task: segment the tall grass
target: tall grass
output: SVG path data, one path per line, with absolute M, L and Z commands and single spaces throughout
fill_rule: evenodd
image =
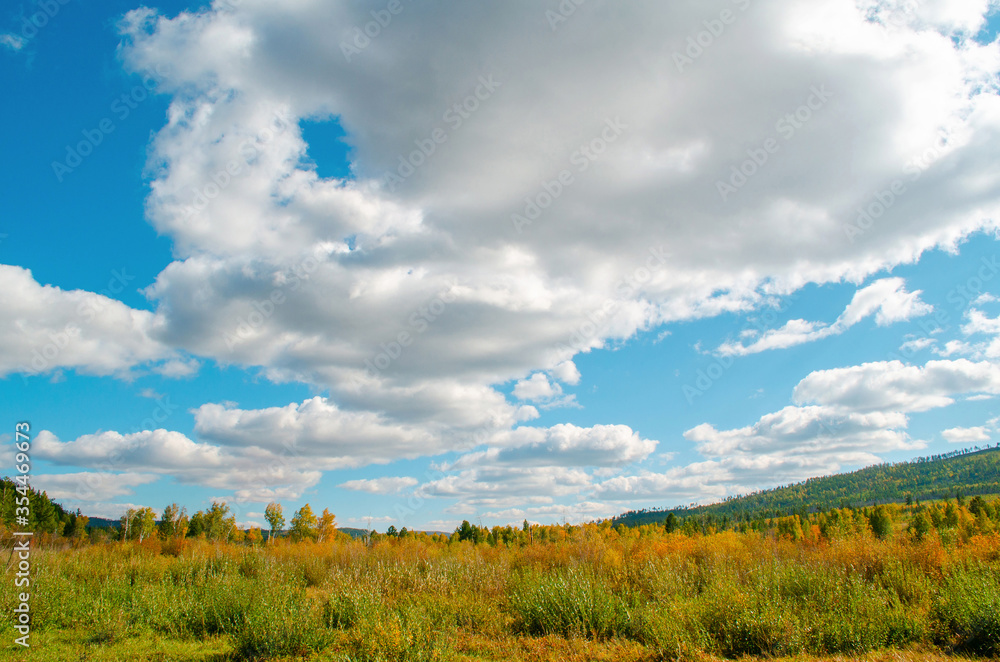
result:
M 118 543 L 36 553 L 32 592 L 35 631 L 76 633 L 82 642 L 101 647 L 153 634 L 170 639 L 194 641 L 214 637 L 227 642 L 234 660 L 282 658 L 322 651 L 332 659 L 416 661 L 453 659 L 471 641 L 502 641 L 543 636 L 582 640 L 636 642 L 657 658 L 672 658 L 699 651 L 732 658 L 806 653 L 854 655 L 875 650 L 916 645 L 984 656 L 1000 656 L 1000 536 L 983 536 L 946 546 L 937 538 L 848 539 L 817 544 L 730 533 L 691 537 L 676 534 L 653 537 L 598 536 L 585 532 L 558 542 L 510 548 L 391 540 L 369 547 L 359 542 L 248 547 L 198 543 L 162 554 L 155 546 Z M 13 609 L 16 592 L 9 576 L 0 590 L 0 608 Z M 14 633 L 6 619 L 0 626 L 3 636 Z

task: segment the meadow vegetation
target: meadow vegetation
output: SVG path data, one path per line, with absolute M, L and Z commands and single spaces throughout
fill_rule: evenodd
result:
M 31 591 L 35 640 L 31 653 L 39 660 L 240 660 L 296 658 L 363 661 L 604 659 L 640 660 L 763 657 L 858 656 L 903 651 L 891 659 L 1000 656 L 1000 502 L 977 500 L 870 507 L 738 522 L 722 531 L 695 519 L 628 528 L 607 522 L 579 525 L 480 528 L 466 522 L 451 535 L 397 532 L 354 539 L 340 532 L 272 538 L 268 543 L 244 534 L 213 542 L 205 529 L 195 536 L 169 536 L 156 529 L 139 538 L 92 543 L 85 537 L 51 537 L 35 553 Z M 0 588 L 2 607 L 9 615 L 16 599 L 11 575 Z M 17 636 L 6 619 L 0 629 L 5 643 Z

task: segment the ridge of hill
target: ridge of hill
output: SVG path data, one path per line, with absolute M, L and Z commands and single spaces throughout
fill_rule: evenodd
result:
M 853 507 L 906 501 L 910 499 L 921 501 L 950 498 L 959 493 L 965 496 L 1000 494 L 1000 443 L 995 447 L 978 447 L 896 463 L 881 463 L 852 472 L 813 478 L 794 484 L 732 497 L 714 504 L 666 509 L 653 508 L 626 512 L 613 518 L 613 523 L 634 526 L 663 522 L 671 513 L 683 517 L 708 515 L 735 520 L 788 515 L 847 506 Z

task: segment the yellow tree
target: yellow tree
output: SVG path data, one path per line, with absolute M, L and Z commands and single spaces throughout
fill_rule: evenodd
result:
M 155 522 L 156 516 L 154 511 L 148 507 L 144 507 L 134 512 L 131 530 L 131 534 L 141 542 L 155 532 Z
M 262 533 L 260 527 L 250 527 L 249 531 L 247 532 L 246 539 L 248 543 L 252 545 L 256 545 L 262 542 Z
M 329 512 L 328 508 L 325 508 L 318 521 L 317 526 L 317 538 L 320 543 L 332 536 L 336 529 L 335 515 Z
M 290 535 L 292 539 L 297 541 L 305 539 L 315 539 L 317 535 L 317 519 L 308 503 L 305 503 L 295 514 L 291 522 Z
M 268 522 L 270 526 L 270 534 L 267 542 L 272 542 L 277 532 L 281 530 L 285 523 L 282 506 L 278 503 L 272 502 L 266 506 L 265 513 L 265 518 Z

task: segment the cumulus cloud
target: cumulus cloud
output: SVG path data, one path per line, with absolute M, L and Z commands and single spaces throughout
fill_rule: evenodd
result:
M 508 432 L 497 433 L 490 442 L 493 447 L 488 450 L 464 455 L 449 465 L 445 465 L 445 470 L 468 468 L 482 465 L 522 467 L 544 466 L 585 467 L 612 467 L 621 466 L 644 460 L 655 450 L 658 442 L 642 438 L 626 425 L 599 425 L 584 429 L 570 424 L 560 424 L 549 428 L 520 427 Z
M 5 312 L 5 323 L 0 326 L 0 376 L 16 373 L 30 375 L 47 373 L 60 368 L 70 368 L 86 374 L 123 376 L 136 366 L 176 359 L 178 353 L 155 337 L 162 321 L 151 312 L 132 309 L 107 295 L 77 290 L 69 291 L 37 283 L 29 270 L 14 266 L 0 265 L 0 306 Z M 119 292 L 129 277 L 124 273 L 123 281 L 117 284 Z
M 1000 366 L 990 362 L 973 362 L 966 359 L 929 361 L 923 366 L 911 366 L 898 361 L 877 362 L 842 368 L 813 372 L 798 383 L 794 390 L 795 402 L 843 407 L 858 412 L 896 411 L 901 412 L 919 412 L 952 404 L 956 395 L 993 394 L 1000 393 Z
M 165 318 L 164 337 L 175 345 L 226 361 L 265 366 L 273 376 L 319 382 L 352 407 L 372 407 L 388 389 L 451 378 L 467 387 L 520 379 L 650 325 L 753 306 L 766 286 L 784 292 L 807 283 L 858 278 L 989 225 L 989 190 L 972 195 L 952 182 L 990 173 L 998 110 L 990 84 L 1000 57 L 972 40 L 951 41 L 955 26 L 975 25 L 978 6 L 902 24 L 881 24 L 865 9 L 827 1 L 817 8 L 820 23 L 790 6 L 748 9 L 741 25 L 692 71 L 678 72 L 673 55 L 718 7 L 641 3 L 610 15 L 598 5 L 575 13 L 572 23 L 552 34 L 537 7 L 451 7 L 440 14 L 415 8 L 364 51 L 347 59 L 339 43 L 370 18 L 367 7 L 308 2 L 277 10 L 258 3 L 169 17 L 138 9 L 124 21 L 126 62 L 139 71 L 170 61 L 161 89 L 177 93 L 169 124 L 157 136 L 153 151 L 164 166 L 154 182 L 148 210 L 152 223 L 175 239 L 181 259 L 165 269 L 149 292 Z M 715 197 L 715 182 L 786 114 L 801 105 L 819 79 L 834 93 L 826 107 L 740 193 L 740 205 L 726 205 Z M 922 177 L 859 244 L 849 242 L 843 228 L 870 193 L 866 183 L 891 178 L 938 140 L 940 126 L 950 127 L 950 143 Z M 301 163 L 307 150 L 297 120 L 336 116 L 353 148 L 352 179 L 323 179 Z M 564 168 L 575 176 L 571 190 L 523 233 L 507 222 L 540 187 Z M 922 303 L 886 279 L 867 294 L 886 295 L 871 313 L 879 324 L 921 313 Z M 371 398 L 363 403 L 347 388 L 401 331 L 413 343 L 370 379 Z M 612 323 L 581 344 L 568 342 L 618 290 L 627 292 Z M 448 138 L 392 188 L 384 183 L 436 127 Z M 620 290 L 620 279 L 637 274 L 649 246 L 670 246 L 668 262 L 652 276 Z M 195 196 L 231 161 L 240 172 L 210 198 Z M 276 289 L 282 302 L 258 324 L 242 324 Z M 598 156 L 586 147 L 603 136 L 609 120 L 624 127 Z M 750 80 L 738 64 L 750 53 L 762 60 L 760 79 Z M 477 110 L 452 122 L 449 109 L 471 96 Z M 724 103 L 742 90 L 754 90 L 754 105 Z M 438 312 L 432 305 L 445 291 L 450 301 Z M 630 220 L 610 229 L 624 208 Z M 799 338 L 815 329 L 789 329 Z
M 407 488 L 417 485 L 419 481 L 411 477 L 383 477 L 375 479 L 363 479 L 353 480 L 342 483 L 337 486 L 342 488 L 357 491 L 362 491 L 374 494 L 391 494 L 398 493 Z
M 82 436 L 72 441 L 61 441 L 49 431 L 43 430 L 37 434 L 33 446 L 35 456 L 62 466 L 83 467 L 105 473 L 120 471 L 136 474 L 172 475 L 178 482 L 232 491 L 237 501 L 268 501 L 276 497 L 296 498 L 319 481 L 321 474 L 310 459 L 290 454 L 277 453 L 255 446 L 232 449 L 193 441 L 181 433 L 158 429 L 126 434 L 111 431 Z
M 734 28 L 686 68 L 673 55 L 730 1 L 586 3 L 554 32 L 538 5 L 447 2 L 431 8 L 414 4 L 366 48 L 347 57 L 343 46 L 380 5 L 309 0 L 278 5 L 254 0 L 165 16 L 146 8 L 130 12 L 121 24 L 123 61 L 134 71 L 160 70 L 158 89 L 172 96 L 167 120 L 150 147 L 153 175 L 146 207 L 150 223 L 173 242 L 175 259 L 144 290 L 154 311 L 133 310 L 108 296 L 42 286 L 26 270 L 0 266 L 0 373 L 31 372 L 24 360 L 66 329 L 84 302 L 103 309 L 46 367 L 120 376 L 141 366 L 180 376 L 197 369 L 197 359 L 260 369 L 274 381 L 308 383 L 326 396 L 256 411 L 209 403 L 195 410 L 197 442 L 164 430 L 125 435 L 107 432 L 47 444 L 54 461 L 100 463 L 107 449 L 119 449 L 129 471 L 158 473 L 255 496 L 301 493 L 324 470 L 448 452 L 464 452 L 539 415 L 535 406 L 510 404 L 497 387 L 513 382 L 527 403 L 580 381 L 573 357 L 670 323 L 756 308 L 811 283 L 863 282 L 875 273 L 996 226 L 1000 204 L 1000 102 L 995 91 L 1000 52 L 969 37 L 982 25 L 988 2 L 925 2 L 907 13 L 874 2 L 750 3 Z M 863 385 L 849 369 L 828 404 L 815 374 L 800 384 L 795 396 L 820 408 L 793 408 L 741 430 L 698 429 L 703 448 L 778 448 L 831 414 L 825 407 L 859 405 L 841 420 L 851 440 L 904 445 L 897 414 L 950 401 L 944 387 L 911 394 L 900 367 L 887 395 Z M 426 486 L 429 493 L 455 496 L 469 504 L 575 494 L 593 485 L 591 473 L 557 463 L 519 472 L 510 466 L 468 468 Z M 743 353 L 805 342 L 843 330 L 871 315 L 881 325 L 923 314 L 928 307 L 891 277 L 862 288 L 834 324 L 798 320 L 731 352 Z M 350 178 L 323 178 L 311 164 L 302 121 L 339 122 L 351 151 Z M 878 182 L 893 181 L 927 151 L 920 176 L 860 238 L 846 232 Z M 716 185 L 772 137 L 782 148 L 734 195 L 722 200 Z M 553 453 L 558 443 L 544 430 L 519 445 L 489 447 L 497 458 Z M 756 465 L 747 451 L 723 469 L 753 477 L 786 465 L 766 454 Z M 826 101 L 791 135 L 778 124 L 821 90 Z M 255 487 L 247 485 L 247 468 L 273 463 L 281 469 Z M 627 434 L 611 444 L 629 457 L 641 457 L 646 447 Z M 607 465 L 608 453 L 583 443 L 564 450 Z M 979 390 L 993 393 L 992 378 L 965 375 Z M 829 466 L 799 455 L 789 467 Z M 857 397 L 880 403 L 866 413 Z
M 527 467 L 485 465 L 423 483 L 417 490 L 422 497 L 434 497 L 458 500 L 447 512 L 466 513 L 484 508 L 501 508 L 533 503 L 551 504 L 555 498 L 573 496 L 590 487 L 592 477 L 582 469 L 553 466 Z
M 562 395 L 562 388 L 557 384 L 551 383 L 545 374 L 541 373 L 535 373 L 529 379 L 518 381 L 513 390 L 514 396 L 521 400 L 535 401 L 542 400 L 549 400 Z
M 985 441 L 989 441 L 991 438 L 989 429 L 983 426 L 965 428 L 961 427 L 955 427 L 941 431 L 942 438 L 951 443 L 969 443 Z
M 642 470 L 637 473 L 619 475 L 594 484 L 591 496 L 607 500 L 665 499 L 677 503 L 712 501 L 724 497 L 880 462 L 880 454 L 893 451 L 913 451 L 927 446 L 924 440 L 910 438 L 908 413 L 949 406 L 959 398 L 1000 392 L 1000 368 L 991 362 L 951 361 L 931 361 L 922 366 L 909 366 L 897 361 L 874 363 L 811 373 L 797 384 L 793 398 L 800 404 L 766 414 L 750 426 L 721 430 L 705 422 L 686 431 L 684 436 L 706 460 L 657 472 Z M 989 442 L 993 420 L 986 426 L 946 429 L 941 435 L 951 443 Z
M 135 487 L 155 482 L 161 477 L 155 474 L 129 473 L 76 472 L 60 474 L 39 474 L 31 476 L 33 487 L 46 492 L 49 498 L 61 501 L 67 500 L 75 502 L 106 502 L 117 497 L 133 495 Z
M 526 519 L 530 524 L 550 523 L 555 521 L 570 522 L 574 523 L 595 520 L 612 517 L 620 513 L 620 508 L 615 504 L 602 503 L 591 501 L 582 501 L 577 503 L 567 504 L 555 504 L 522 508 L 508 508 L 501 510 L 483 512 L 482 517 L 519 527 Z
M 569 385 L 577 385 L 581 379 L 581 375 L 577 367 L 573 361 L 564 361 L 556 366 L 552 371 L 552 376 L 558 380 Z
M 920 300 L 921 291 L 907 292 L 902 278 L 887 278 L 879 280 L 864 288 L 857 291 L 851 301 L 836 321 L 830 325 L 798 319 L 789 321 L 781 328 L 767 331 L 748 346 L 740 342 L 723 344 L 715 351 L 724 356 L 753 354 L 769 350 L 786 348 L 841 334 L 867 317 L 874 315 L 877 326 L 882 326 L 932 313 L 932 307 Z

